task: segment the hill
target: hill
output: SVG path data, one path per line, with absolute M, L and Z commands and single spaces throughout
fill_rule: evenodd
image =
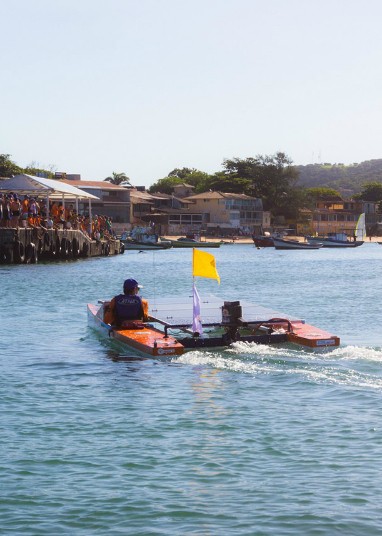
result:
M 359 193 L 365 183 L 375 182 L 382 183 L 382 159 L 374 159 L 355 164 L 345 165 L 340 163 L 334 164 L 327 163 L 302 166 L 295 166 L 299 172 L 299 176 L 298 185 L 305 187 L 326 187 L 335 189 L 347 196 L 354 194 Z

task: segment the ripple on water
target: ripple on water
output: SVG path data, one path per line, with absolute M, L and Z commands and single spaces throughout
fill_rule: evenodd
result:
M 85 303 L 115 295 L 125 277 L 139 274 L 147 295 L 189 294 L 191 252 L 169 251 L 154 254 L 117 256 L 90 261 L 0 269 L 9 314 L 3 314 L 0 368 L 1 450 L 0 468 L 1 490 L 1 530 L 6 534 L 160 534 L 171 536 L 182 534 L 241 535 L 380 535 L 380 476 L 382 468 L 381 338 L 375 326 L 382 289 L 381 264 L 382 248 L 361 248 L 356 252 L 314 252 L 306 255 L 282 254 L 234 245 L 215 251 L 222 283 L 218 293 L 224 298 L 228 288 L 237 300 L 245 290 L 246 298 L 280 310 L 285 310 L 340 335 L 344 345 L 321 355 L 288 346 L 270 347 L 239 342 L 224 351 L 189 352 L 175 359 L 142 359 L 87 330 Z M 199 293 L 215 292 L 217 282 L 205 280 L 198 282 Z M 354 308 L 354 273 L 365 274 L 358 283 L 357 304 Z M 22 326 L 22 330 L 15 328 L 15 317 Z

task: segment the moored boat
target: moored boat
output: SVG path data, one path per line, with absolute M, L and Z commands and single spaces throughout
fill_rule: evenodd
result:
M 360 246 L 365 242 L 363 241 L 357 241 L 359 240 L 350 241 L 345 233 L 330 233 L 324 237 L 318 237 L 306 236 L 308 243 L 313 244 L 318 243 L 322 243 L 322 247 L 327 248 L 352 248 Z
M 198 240 L 193 238 L 181 237 L 176 240 L 171 240 L 172 247 L 177 248 L 219 248 L 222 242 L 204 241 Z
M 279 229 L 272 232 L 272 233 L 268 231 L 264 231 L 263 234 L 258 235 L 254 234 L 252 235 L 252 239 L 254 243 L 257 248 L 270 247 L 274 247 L 274 238 L 279 239 L 283 239 L 287 236 L 289 232 L 293 232 L 295 229 L 286 228 L 284 229 Z
M 275 249 L 282 250 L 287 250 L 291 249 L 298 250 L 313 250 L 322 248 L 323 244 L 319 242 L 315 243 L 303 242 L 296 240 L 289 239 L 291 240 L 277 238 L 273 238 L 274 245 Z
M 158 250 L 169 249 L 173 246 L 170 244 L 168 245 L 160 242 L 151 244 L 147 242 L 143 242 L 135 241 L 131 239 L 123 239 L 125 240 L 121 240 L 125 248 L 125 250 Z
M 366 235 L 365 215 L 363 212 L 359 217 L 351 240 L 345 232 L 336 232 L 328 233 L 324 237 L 316 236 L 307 236 L 306 238 L 309 243 L 313 244 L 318 242 L 322 243 L 324 248 L 352 248 L 361 246 L 364 242 Z
M 273 239 L 271 235 L 252 235 L 252 238 L 254 243 L 257 248 L 270 247 L 274 247 L 274 243 Z
M 120 238 L 121 241 L 124 245 L 126 250 L 145 250 L 168 249 L 172 247 L 171 241 L 165 240 L 160 237 L 149 228 L 143 227 L 136 227 L 129 233 L 123 233 Z

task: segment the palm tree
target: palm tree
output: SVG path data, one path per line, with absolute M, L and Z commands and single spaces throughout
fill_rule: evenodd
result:
M 103 180 L 106 181 L 116 185 L 130 185 L 130 179 L 124 172 L 120 173 L 112 172 L 112 175 Z

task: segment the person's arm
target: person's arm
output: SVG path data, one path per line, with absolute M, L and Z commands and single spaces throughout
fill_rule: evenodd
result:
M 143 321 L 146 322 L 149 320 L 149 306 L 148 301 L 142 298 L 141 300 L 142 304 L 143 312 Z
M 113 325 L 115 324 L 115 298 L 113 298 L 110 302 L 110 304 L 108 305 L 104 314 L 104 322 L 108 324 Z

